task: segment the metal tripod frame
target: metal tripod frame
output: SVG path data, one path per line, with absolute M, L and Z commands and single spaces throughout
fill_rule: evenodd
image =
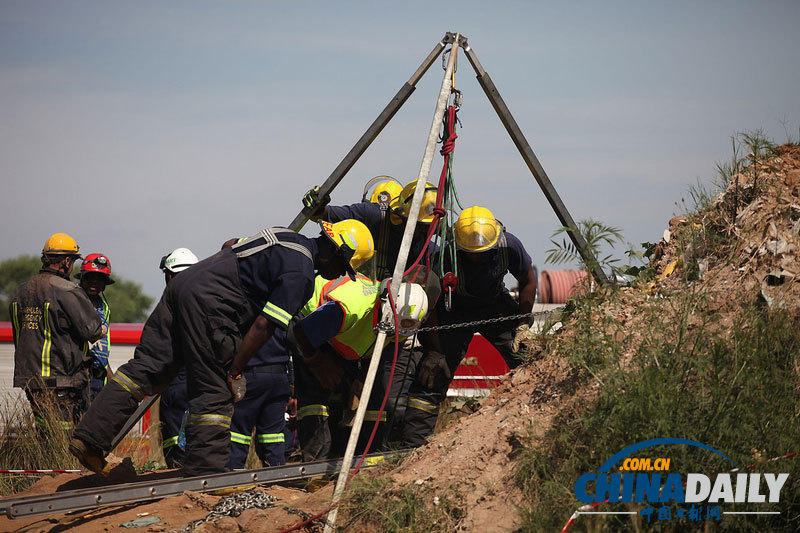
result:
M 479 61 L 473 49 L 469 46 L 467 38 L 459 34 L 447 32 L 444 37 L 433 49 L 418 68 L 396 94 L 319 188 L 319 197 L 322 198 L 331 193 L 413 93 L 418 82 L 448 45 L 454 45 L 463 49 L 476 74 L 477 80 L 555 213 L 562 225 L 568 228 L 577 228 L 576 224 L 560 197 L 493 82 Z M 599 284 L 606 285 L 611 283 L 599 265 L 582 235 L 576 231 L 568 231 L 567 233 L 586 264 L 590 266 L 592 275 Z M 143 415 L 156 399 L 157 394 L 145 399 L 126 424 L 115 440 L 114 447 Z M 310 218 L 312 209 L 304 207 L 288 227 L 298 232 Z
M 463 49 L 476 74 L 477 80 L 552 208 L 563 227 L 570 228 L 577 228 L 575 222 L 560 197 L 493 82 L 479 61 L 473 49 L 469 46 L 467 38 L 462 35 L 458 35 L 458 46 Z M 335 188 L 416 89 L 416 85 L 448 44 L 453 44 L 457 35 L 448 31 L 444 37 L 434 48 L 411 77 L 402 87 L 325 181 L 319 188 L 319 197 L 323 198 Z M 608 285 L 610 281 L 600 266 L 582 235 L 577 231 L 567 231 L 569 237 L 586 264 L 590 266 L 592 275 L 599 284 Z M 311 216 L 311 209 L 303 208 L 290 225 L 290 229 L 299 231 Z

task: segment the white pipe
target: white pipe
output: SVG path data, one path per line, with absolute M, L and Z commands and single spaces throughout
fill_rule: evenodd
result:
M 396 301 L 408 257 L 421 206 L 433 159 L 438 136 L 452 87 L 452 78 L 460 34 L 456 34 L 451 50 L 430 130 L 416 188 L 405 227 L 390 289 Z M 377 337 L 352 428 L 332 499 L 332 504 L 338 504 L 345 490 L 349 472 L 354 456 L 356 444 L 358 440 L 380 361 L 381 354 L 387 333 L 379 330 Z M 330 533 L 334 531 L 338 507 L 334 507 L 328 515 L 324 533 Z M 383 321 L 393 320 L 391 316 L 382 316 Z

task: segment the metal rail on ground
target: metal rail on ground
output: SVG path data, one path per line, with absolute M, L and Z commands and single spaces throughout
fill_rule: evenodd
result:
M 186 491 L 205 492 L 257 484 L 265 484 L 306 479 L 311 477 L 337 474 L 342 464 L 342 459 L 326 461 L 320 461 L 222 473 L 203 476 L 180 478 L 172 478 L 156 481 L 146 481 L 101 487 L 97 487 L 24 497 L 4 499 L 0 501 L 0 513 L 13 519 L 17 518 L 71 511 L 88 510 L 111 506 L 155 500 L 171 496 L 179 495 Z M 409 449 L 387 453 L 377 453 L 368 455 L 363 467 L 374 467 L 384 459 L 407 453 Z

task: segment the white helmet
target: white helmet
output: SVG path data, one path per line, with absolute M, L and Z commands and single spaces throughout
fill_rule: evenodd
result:
M 399 334 L 404 337 L 411 336 L 421 325 L 427 317 L 428 305 L 428 300 L 426 292 L 421 285 L 414 283 L 401 283 L 399 293 L 395 299 L 395 307 L 397 311 L 397 319 Z M 385 316 L 387 312 L 391 317 L 391 308 L 389 302 L 385 302 L 383 311 Z
M 198 262 L 198 258 L 188 248 L 177 248 L 163 259 L 161 265 L 161 269 L 166 272 L 176 273 L 181 272 L 190 266 Z

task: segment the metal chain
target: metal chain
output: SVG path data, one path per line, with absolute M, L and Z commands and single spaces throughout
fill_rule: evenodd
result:
M 427 327 L 416 330 L 416 333 L 428 332 L 432 331 L 456 329 L 476 326 L 515 320 L 519 320 L 523 318 L 527 318 L 541 316 L 545 316 L 553 313 L 558 310 L 554 309 L 553 310 L 534 312 L 493 318 L 445 325 Z
M 196 520 L 184 527 L 183 532 L 191 532 L 200 524 L 229 516 L 234 517 L 240 516 L 245 510 L 253 508 L 263 509 L 274 507 L 277 498 L 262 491 L 254 491 L 250 490 L 232 494 L 220 500 L 204 518 Z M 208 508 L 208 504 L 200 500 L 205 508 Z M 199 498 L 188 496 L 194 501 L 198 501 Z

